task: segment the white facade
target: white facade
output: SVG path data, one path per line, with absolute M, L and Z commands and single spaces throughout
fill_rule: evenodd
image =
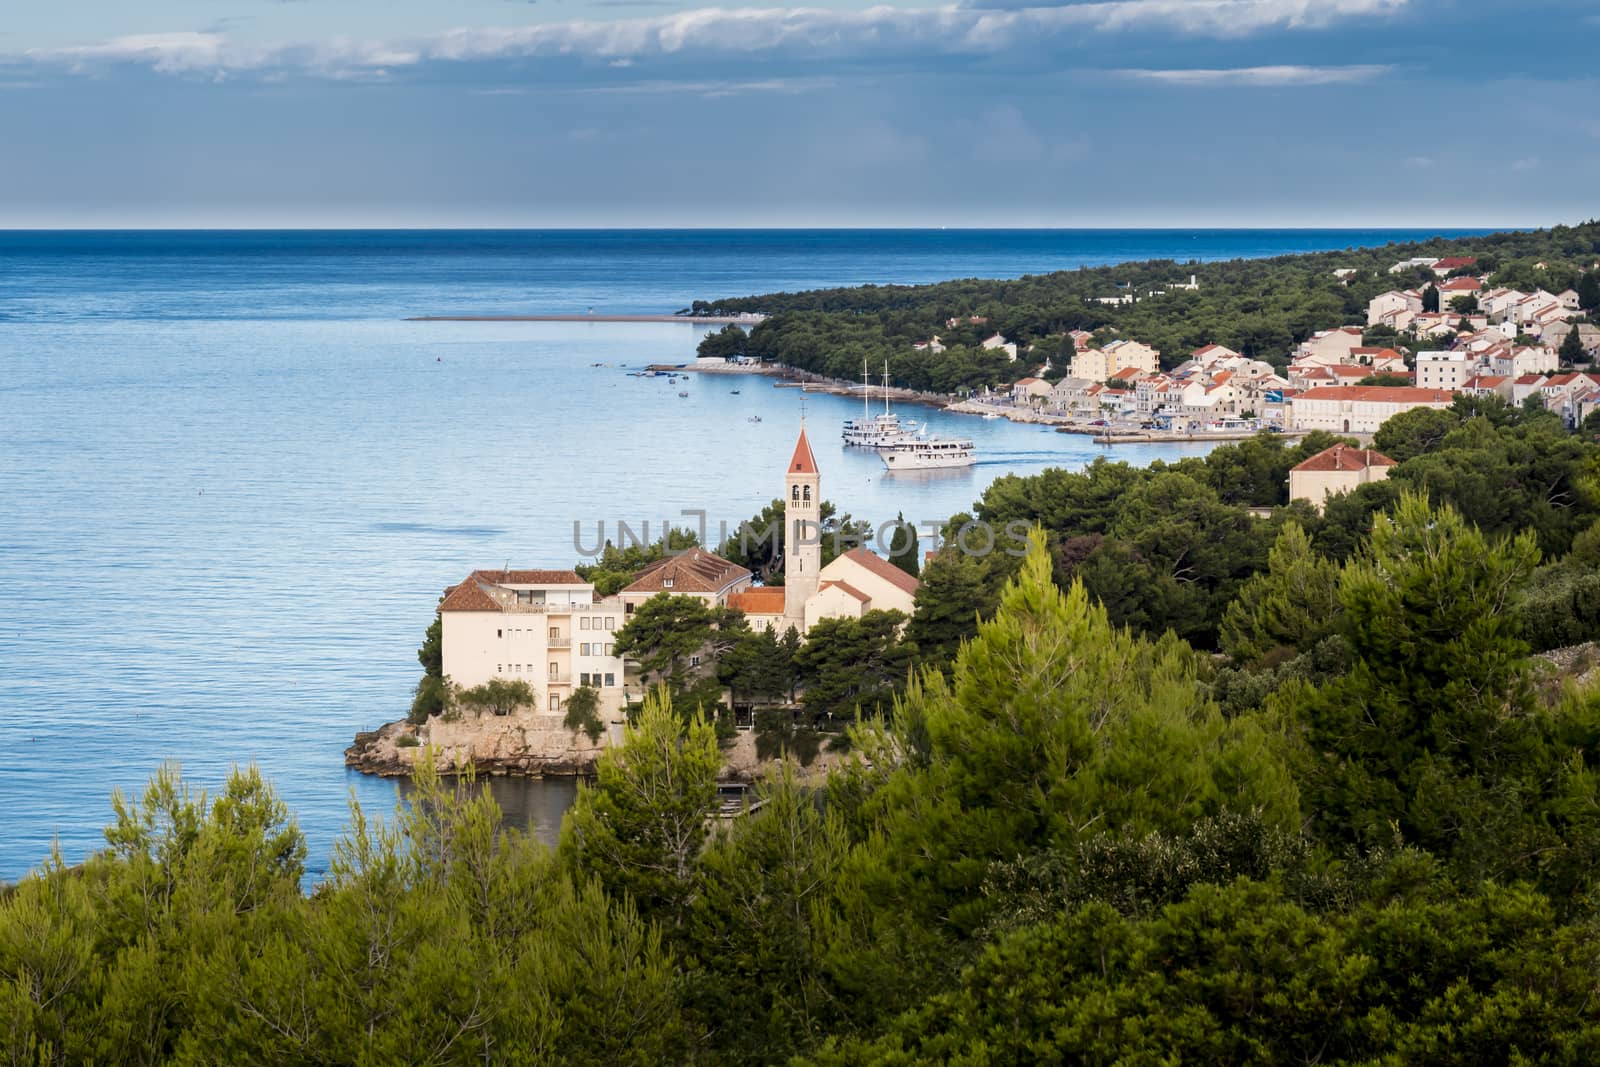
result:
M 619 597 L 595 602 L 592 586 L 571 576 L 571 581 L 539 577 L 536 572 L 478 572 L 448 592 L 440 608 L 444 675 L 459 688 L 471 688 L 495 678 L 525 681 L 533 688 L 538 711 L 558 711 L 576 686 L 590 684 L 600 692 L 602 712 L 617 712 L 624 702 L 622 661 L 615 653 L 615 633 L 624 623 L 624 607 Z
M 1422 407 L 1445 409 L 1453 402 L 1453 396 L 1448 392 L 1409 387 L 1342 386 L 1314 389 L 1291 399 L 1289 430 L 1324 430 L 1335 433 L 1373 434 L 1389 418 L 1396 414 Z
M 1458 391 L 1476 371 L 1479 362 L 1467 353 L 1457 352 L 1431 351 L 1417 353 L 1415 385 L 1420 388 Z

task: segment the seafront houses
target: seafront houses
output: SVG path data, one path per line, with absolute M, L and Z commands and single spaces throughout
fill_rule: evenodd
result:
M 1013 399 L 1018 403 L 1031 406 L 1043 406 L 1048 404 L 1053 394 L 1053 386 L 1039 377 L 1026 377 L 1013 384 Z
M 1068 376 L 1060 380 L 1052 387 L 1048 404 L 1049 410 L 1060 413 L 1076 413 L 1087 408 L 1087 390 L 1098 383 L 1085 379 Z
M 1159 373 L 1159 350 L 1133 340 L 1116 340 L 1099 349 L 1083 349 L 1074 354 L 1069 372 L 1070 377 L 1099 382 L 1109 381 L 1121 371 L 1136 371 L 1147 374 Z
M 1359 448 L 1340 443 L 1311 457 L 1291 469 L 1289 475 L 1289 500 L 1306 500 L 1319 512 L 1323 511 L 1328 497 L 1352 491 L 1361 485 L 1386 479 L 1396 461 L 1374 450 Z
M 1372 434 L 1389 418 L 1396 414 L 1422 407 L 1442 409 L 1450 406 L 1454 398 L 1451 392 L 1415 387 L 1338 386 L 1312 389 L 1289 400 L 1289 429 L 1296 431 L 1324 430 L 1336 433 Z
M 620 598 L 595 599 L 594 587 L 569 570 L 478 570 L 447 590 L 439 606 L 444 674 L 461 688 L 470 688 L 496 678 L 527 681 L 550 711 L 559 711 L 575 685 L 589 684 L 598 690 L 602 711 L 616 713 L 623 705 L 624 666 L 614 650 L 615 631 L 624 624 L 625 612 Z

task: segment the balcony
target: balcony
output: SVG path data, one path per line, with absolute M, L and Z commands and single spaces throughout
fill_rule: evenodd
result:
M 548 637 L 547 642 L 548 647 L 552 649 L 567 649 L 571 647 L 571 640 L 570 636 L 564 636 L 562 637 Z

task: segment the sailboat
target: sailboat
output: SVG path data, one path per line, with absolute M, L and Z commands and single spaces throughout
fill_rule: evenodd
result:
M 845 420 L 841 436 L 846 445 L 880 450 L 906 442 L 915 437 L 918 428 L 915 422 L 893 414 L 890 409 L 888 364 L 885 360 L 883 376 L 884 411 L 874 417 L 871 410 L 870 383 L 865 360 L 863 370 L 863 386 L 864 418 Z

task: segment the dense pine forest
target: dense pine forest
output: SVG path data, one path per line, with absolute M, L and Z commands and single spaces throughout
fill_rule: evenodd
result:
M 946 545 L 927 566 L 893 688 L 836 708 L 858 714 L 845 766 L 818 786 L 784 763 L 763 784 L 750 814 L 717 820 L 718 730 L 700 707 L 665 683 L 579 794 L 553 850 L 503 823 L 489 796 L 423 769 L 412 805 L 391 815 L 355 811 L 324 883 L 304 886 L 305 841 L 269 783 L 242 769 L 216 797 L 200 797 L 164 771 L 137 800 L 118 797 L 105 851 L 78 867 L 55 862 L 0 895 L 0 1060 L 9 1063 L 1027 1064 L 1032 1063 L 1594 1063 L 1600 1056 L 1600 690 L 1584 682 L 1594 651 L 1566 654 L 1561 670 L 1534 651 L 1595 638 L 1600 586 L 1600 448 L 1547 415 L 1466 401 L 1390 421 L 1377 444 L 1402 461 L 1389 480 L 1333 501 L 1325 516 L 1282 499 L 1286 468 L 1321 440 L 1290 448 L 1270 435 L 1149 471 L 1112 463 L 995 482 L 976 507 L 979 519 L 1031 527 L 1027 555 L 973 557 Z
M 999 281 L 967 279 L 917 286 L 870 286 L 697 301 L 688 311 L 693 314 L 760 312 L 772 316 L 748 334 L 734 326 L 707 343 L 707 354 L 738 352 L 837 378 L 858 378 L 864 361 L 878 369 L 888 359 L 894 385 L 945 393 L 1001 384 L 1032 373 L 1050 357 L 1063 372 L 1072 346 L 1063 333 L 1077 329 L 1137 340 L 1160 349 L 1167 367 L 1182 361 L 1194 349 L 1213 342 L 1281 366 L 1295 345 L 1316 331 L 1365 322 L 1367 303 L 1379 293 L 1438 280 L 1424 267 L 1390 274 L 1390 267 L 1413 258 L 1474 257 L 1478 262 L 1460 272 L 1492 276 L 1495 285 L 1557 293 L 1578 286 L 1600 259 L 1600 220 L 1580 225 L 1322 253 L 1210 263 L 1136 262 Z M 1004 352 L 982 349 L 979 342 L 997 332 L 1031 351 L 1031 358 L 1010 362 Z M 917 352 L 911 347 L 938 334 L 946 347 L 944 352 Z M 1138 297 L 1133 303 L 1103 304 L 1100 298 Z M 1176 288 L 1194 276 L 1198 289 Z

